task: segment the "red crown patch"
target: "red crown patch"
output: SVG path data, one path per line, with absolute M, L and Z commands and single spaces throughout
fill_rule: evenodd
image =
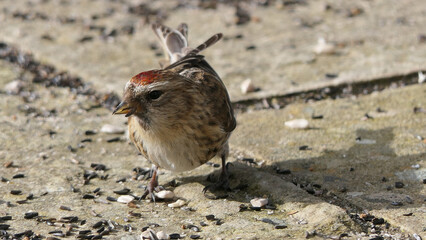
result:
M 156 70 L 152 70 L 150 71 L 142 72 L 132 77 L 130 81 L 131 82 L 138 85 L 146 85 L 151 83 L 158 79 L 160 75 L 158 71 Z

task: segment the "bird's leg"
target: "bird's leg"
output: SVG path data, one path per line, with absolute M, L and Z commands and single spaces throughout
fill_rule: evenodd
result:
M 158 187 L 157 170 L 158 168 L 155 166 L 153 166 L 151 170 L 152 172 L 152 174 L 150 182 L 149 182 L 145 191 L 141 198 L 142 199 L 146 198 L 149 194 L 151 198 L 155 203 L 155 200 L 154 191 L 158 191 Z
M 230 163 L 227 164 L 226 161 L 228 154 L 228 149 L 227 146 L 221 155 L 222 164 L 222 168 L 221 173 L 217 182 L 214 184 L 206 186 L 203 190 L 203 192 L 207 198 L 211 198 L 205 194 L 208 190 L 212 191 L 219 190 L 219 189 L 227 191 L 231 190 L 229 186 L 229 181 L 228 166 Z

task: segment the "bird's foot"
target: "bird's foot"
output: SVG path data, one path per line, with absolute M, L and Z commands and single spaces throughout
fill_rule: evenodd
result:
M 150 182 L 148 184 L 144 193 L 141 197 L 140 199 L 145 199 L 148 195 L 151 200 L 151 201 L 155 202 L 155 192 L 159 192 L 159 191 L 163 190 L 163 187 L 159 186 L 157 181 L 156 178 L 152 178 Z

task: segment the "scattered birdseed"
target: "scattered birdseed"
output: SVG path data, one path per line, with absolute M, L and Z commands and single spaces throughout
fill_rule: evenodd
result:
M 59 209 L 61 210 L 70 211 L 71 211 L 71 208 L 66 206 L 61 205 Z
M 0 221 L 5 221 L 12 220 L 12 216 L 2 216 L 4 217 L 0 217 Z
M 323 115 L 312 115 L 311 118 L 314 119 L 323 119 Z
M 405 186 L 403 182 L 395 182 L 395 188 L 403 188 Z
M 190 238 L 193 239 L 200 239 L 200 235 L 190 235 Z
M 11 193 L 13 195 L 19 195 L 23 192 L 20 190 L 11 190 L 10 194 Z
M 99 187 L 97 188 L 94 190 L 93 189 L 93 193 L 98 193 L 99 192 L 101 188 Z
M 117 180 L 116 183 L 126 182 L 126 178 L 121 178 Z
M 95 135 L 97 132 L 93 130 L 86 130 L 85 133 L 85 135 L 89 136 L 90 135 Z
M 384 219 L 382 218 L 374 218 L 372 221 L 373 224 L 376 225 L 380 225 L 385 223 Z
M 114 191 L 113 192 L 120 195 L 124 195 L 130 193 L 130 189 L 126 188 L 123 189 Z
M 58 222 L 65 223 L 74 223 L 79 221 L 79 218 L 76 216 L 64 216 L 66 217 L 61 217 L 58 221 Z
M 3 177 L 1 177 L 1 182 L 8 182 L 9 180 Z
M 82 235 L 86 235 L 92 232 L 90 231 L 92 230 L 83 230 L 79 231 L 79 234 Z
M 83 197 L 83 199 L 93 199 L 96 197 L 94 195 L 88 194 L 84 194 Z
M 23 178 L 26 176 L 23 174 L 17 174 L 12 177 L 12 178 L 16 179 L 19 178 Z
M 102 171 L 106 170 L 106 166 L 103 164 L 93 163 L 89 166 L 92 168 L 93 168 L 98 171 L 102 170 Z
M 301 151 L 308 150 L 312 150 L 312 148 L 311 148 L 307 145 L 302 145 L 304 146 L 300 146 L 299 149 Z
M 120 141 L 120 137 L 115 137 L 113 138 L 107 139 L 108 144 L 109 143 L 116 142 Z
M 9 224 L 0 224 L 0 230 L 8 230 L 10 226 Z
M 32 200 L 34 196 L 31 192 L 26 198 L 28 200 Z
M 170 234 L 169 237 L 171 239 L 180 239 L 181 237 L 181 235 L 177 233 L 172 233 L 174 234 Z
M 34 218 L 38 216 L 38 212 L 27 212 L 26 214 L 25 212 L 24 218 L 26 219 L 30 219 Z
M 88 142 L 92 142 L 92 139 L 88 138 L 86 138 L 80 141 L 82 143 Z
M 94 228 L 100 228 L 105 222 L 105 220 L 100 220 L 102 221 L 99 221 L 92 226 Z
M 27 203 L 27 202 L 26 198 L 25 200 L 21 200 L 15 201 L 19 204 L 23 204 Z
M 118 200 L 116 198 L 109 196 L 108 195 L 106 199 L 109 201 L 115 202 Z

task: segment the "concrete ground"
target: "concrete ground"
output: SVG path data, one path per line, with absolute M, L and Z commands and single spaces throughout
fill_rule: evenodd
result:
M 417 0 L 403 1 L 241 1 L 238 7 L 244 10 L 237 15 L 235 5 L 208 1 L 70 1 L 0 1 L 0 107 L 0 238 L 9 239 L 101 238 L 106 239 L 140 239 L 141 233 L 151 228 L 153 234 L 166 233 L 172 238 L 195 239 L 426 239 L 425 181 L 426 137 L 426 86 L 419 81 L 418 72 L 426 69 L 426 33 L 424 29 L 426 2 Z M 111 115 L 111 109 L 117 102 L 126 81 L 138 72 L 158 67 L 161 55 L 148 23 L 160 20 L 171 27 L 186 21 L 189 26 L 190 45 L 194 46 L 217 32 L 224 32 L 225 39 L 203 53 L 225 82 L 236 110 L 238 125 L 231 138 L 231 192 L 213 192 L 215 199 L 208 199 L 200 192 L 209 183 L 208 176 L 219 174 L 218 159 L 181 175 L 161 170 L 159 183 L 175 193 L 174 199 L 154 203 L 143 200 L 126 204 L 113 201 L 122 194 L 140 196 L 147 182 L 147 172 L 135 173 L 134 168 L 148 169 L 150 165 L 127 140 L 125 118 Z M 293 129 L 285 126 L 286 121 L 305 118 L 310 123 L 307 129 Z M 249 77 L 259 90 L 245 95 L 241 92 L 240 85 Z M 269 204 L 261 209 L 251 207 L 250 200 L 255 198 L 269 198 Z M 106 133 L 101 130 L 107 123 L 117 127 L 117 133 Z M 186 204 L 175 209 L 167 206 L 180 198 Z M 322 47 L 316 42 L 322 37 L 327 42 Z

